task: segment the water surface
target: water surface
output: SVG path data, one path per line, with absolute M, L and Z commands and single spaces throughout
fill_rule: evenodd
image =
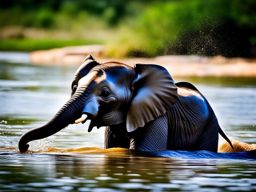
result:
M 127 153 L 105 154 L 66 154 L 56 153 L 48 154 L 44 153 L 20 154 L 16 151 L 17 143 L 21 135 L 30 129 L 35 128 L 47 122 L 58 110 L 70 96 L 70 84 L 75 71 L 75 67 L 61 67 L 35 66 L 28 63 L 18 63 L 15 59 L 13 63 L 0 62 L 0 101 L 1 105 L 0 112 L 0 191 L 224 191 L 251 191 L 256 190 L 256 160 L 208 159 L 156 158 Z M 222 78 L 180 78 L 176 80 L 188 80 L 194 83 L 208 99 L 216 113 L 223 129 L 231 138 L 250 143 L 256 143 L 256 79 Z M 94 129 L 91 133 L 87 133 L 87 124 L 83 125 L 73 125 L 46 139 L 29 143 L 32 150 L 46 150 L 50 147 L 70 148 L 81 147 L 103 147 L 103 129 Z

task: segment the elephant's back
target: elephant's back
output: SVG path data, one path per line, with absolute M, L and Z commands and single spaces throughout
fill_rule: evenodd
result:
M 195 144 L 197 140 L 203 131 L 205 126 L 209 120 L 210 116 L 209 106 L 206 100 L 201 94 L 194 90 L 189 89 L 185 88 L 178 88 L 179 97 L 178 102 L 173 105 L 167 113 L 169 124 L 169 134 L 168 138 L 169 138 L 168 146 L 172 149 L 184 149 L 188 150 L 189 149 L 193 150 Z
M 209 117 L 209 108 L 208 104 L 206 100 L 198 91 L 186 88 L 180 87 L 179 86 L 178 91 L 179 100 L 182 106 L 183 107 L 187 109 L 186 111 L 190 113 L 193 113 L 195 118 L 199 118 L 203 121 L 208 119 L 207 118 Z

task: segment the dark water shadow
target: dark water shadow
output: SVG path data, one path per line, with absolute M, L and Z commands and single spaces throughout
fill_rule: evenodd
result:
M 237 159 L 246 160 L 256 160 L 256 150 L 250 151 L 241 152 L 225 153 L 217 153 L 209 151 L 204 150 L 198 151 L 178 151 L 180 150 L 175 151 L 167 150 L 169 151 L 150 152 L 144 152 L 134 151 L 133 153 L 137 155 L 141 155 L 147 157 L 163 157 L 168 158 L 187 159 L 222 159 L 239 160 Z
M 70 156 L 75 155 L 73 156 L 80 155 L 102 155 L 112 157 L 136 157 L 155 158 L 159 158 L 180 159 L 210 159 L 215 160 L 219 159 L 242 160 L 256 160 L 256 150 L 239 152 L 213 152 L 205 150 L 192 151 L 176 150 L 152 151 L 142 151 L 130 150 L 123 148 L 116 148 L 104 149 L 96 147 L 68 148 L 48 148 L 47 150 L 29 151 L 25 153 L 20 153 L 17 148 L 13 147 L 0 148 L 0 155 L 7 153 L 11 154 L 24 155 L 51 155 Z

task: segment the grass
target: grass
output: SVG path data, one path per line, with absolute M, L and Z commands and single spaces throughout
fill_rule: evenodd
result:
M 24 38 L 20 39 L 0 39 L 0 51 L 25 51 L 44 50 L 54 48 L 69 46 L 87 45 L 90 44 L 102 44 L 103 42 L 99 40 L 85 39 L 73 39 L 69 40 L 59 39 L 37 39 L 27 38 Z

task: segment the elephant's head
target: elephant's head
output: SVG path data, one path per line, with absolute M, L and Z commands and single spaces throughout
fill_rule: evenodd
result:
M 30 147 L 27 143 L 31 141 L 44 138 L 54 134 L 70 124 L 84 122 L 89 119 L 91 122 L 89 126 L 89 132 L 94 126 L 98 127 L 112 125 L 124 124 L 128 132 L 135 131 L 137 128 L 142 127 L 148 122 L 164 114 L 172 104 L 176 102 L 177 98 L 177 89 L 172 78 L 165 68 L 155 65 L 138 64 L 133 67 L 117 62 L 108 62 L 100 64 L 93 57 L 88 56 L 76 72 L 74 80 L 71 87 L 72 91 L 71 97 L 55 116 L 52 120 L 42 127 L 32 130 L 23 135 L 19 142 L 19 151 L 24 152 Z

